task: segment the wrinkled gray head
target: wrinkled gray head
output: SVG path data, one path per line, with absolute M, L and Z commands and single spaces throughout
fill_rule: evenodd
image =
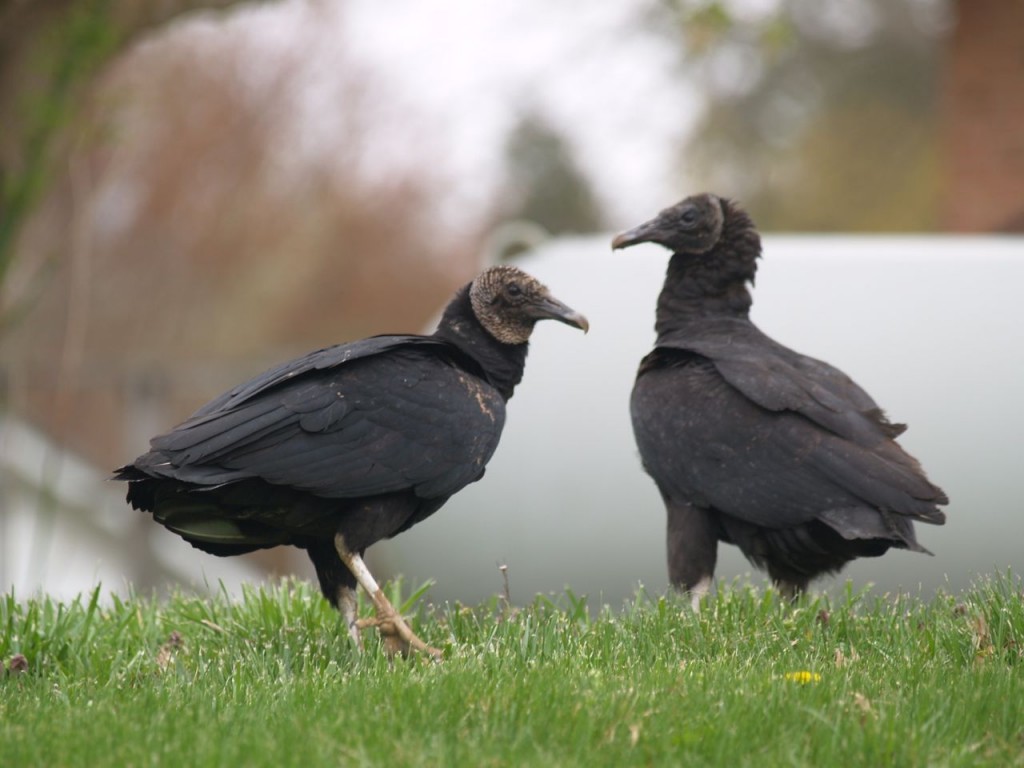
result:
M 545 286 L 528 274 L 513 266 L 499 265 L 485 270 L 470 284 L 469 297 L 473 311 L 480 323 L 491 336 L 504 344 L 521 344 L 527 342 L 537 321 L 551 318 L 588 332 L 589 324 L 584 316 L 553 297 Z
M 663 210 L 654 218 L 638 226 L 617 235 L 612 242 L 613 249 L 619 249 L 645 242 L 657 243 L 677 253 L 702 254 L 712 249 L 721 237 L 725 218 L 724 201 L 715 195 L 707 193 L 688 197 L 675 205 Z

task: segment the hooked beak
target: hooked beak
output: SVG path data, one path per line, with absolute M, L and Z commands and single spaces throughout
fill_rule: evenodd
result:
M 655 218 L 626 231 L 617 234 L 612 241 L 611 245 L 613 250 L 625 248 L 644 242 L 658 242 L 655 238 L 658 232 L 660 222 L 659 219 Z
M 589 322 L 585 316 L 551 296 L 547 295 L 536 300 L 531 306 L 531 315 L 535 320 L 552 319 L 580 329 L 586 334 L 589 330 Z

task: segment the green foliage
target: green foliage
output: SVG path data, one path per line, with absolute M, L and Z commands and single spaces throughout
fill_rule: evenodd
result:
M 584 174 L 579 170 L 564 139 L 555 129 L 540 118 L 531 115 L 524 118 L 509 138 L 505 149 L 509 180 L 509 198 L 515 200 L 514 209 L 505 212 L 506 217 L 523 219 L 537 223 L 551 234 L 598 232 L 603 226 L 603 213 Z
M 684 53 L 687 74 L 699 82 L 708 104 L 682 159 L 683 172 L 710 190 L 741 200 L 763 230 L 828 231 L 931 231 L 939 226 L 940 177 L 939 148 L 939 84 L 945 0 L 856 0 L 822 6 L 810 0 L 784 0 L 755 12 L 721 0 L 666 0 L 665 5 Z
M 19 81 L 25 86 L 19 91 L 20 102 L 16 108 L 17 119 L 4 129 L 13 133 L 20 149 L 19 162 L 12 167 L 0 168 L 0 286 L 13 261 L 17 232 L 49 185 L 53 173 L 52 158 L 55 145 L 69 124 L 83 87 L 118 48 L 119 36 L 110 19 L 112 0 L 89 0 L 75 3 L 51 26 L 48 34 L 35 42 L 28 72 L 20 73 Z M 9 317 L 0 318 L 0 325 L 10 321 Z
M 419 657 L 389 662 L 373 641 L 362 656 L 355 653 L 332 610 L 308 585 L 293 582 L 247 591 L 241 601 L 176 596 L 163 605 L 143 598 L 101 600 L 98 589 L 67 605 L 45 597 L 21 602 L 9 594 L 0 603 L 0 660 L 24 654 L 26 671 L 0 677 L 0 765 L 620 765 L 643 764 L 792 765 L 1008 765 L 1022 762 L 1024 604 L 1017 579 L 1008 574 L 983 581 L 963 596 L 940 595 L 929 601 L 903 596 L 870 597 L 850 591 L 834 602 L 820 597 L 790 607 L 773 594 L 738 585 L 723 589 L 695 616 L 680 599 L 639 597 L 619 611 L 592 609 L 571 591 L 555 599 L 540 596 L 527 608 L 512 608 L 496 597 L 482 606 L 419 610 L 413 626 L 426 641 L 445 650 L 442 664 Z

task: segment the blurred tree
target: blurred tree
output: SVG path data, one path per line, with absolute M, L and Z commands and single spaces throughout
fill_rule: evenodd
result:
M 437 166 L 380 169 L 371 146 L 380 115 L 372 75 L 337 51 L 334 38 L 308 34 L 324 25 L 321 7 L 311 3 L 292 16 L 291 27 L 275 32 L 278 48 L 257 33 L 266 20 L 249 13 L 177 24 L 132 49 L 106 70 L 77 115 L 75 127 L 95 138 L 68 147 L 61 172 L 22 230 L 15 282 L 40 259 L 51 258 L 58 266 L 22 321 L 5 336 L 0 358 L 11 377 L 12 408 L 104 466 L 123 461 L 149 435 L 122 434 L 112 426 L 135 418 L 123 400 L 139 382 L 160 396 L 166 416 L 149 417 L 163 427 L 225 387 L 271 363 L 317 346 L 381 332 L 419 331 L 457 285 L 476 271 L 484 221 L 441 222 L 437 210 L 446 180 Z M 309 67 L 322 67 L 324 45 L 337 69 L 316 94 L 318 136 L 310 140 L 304 115 L 310 104 Z M 429 155 L 430 139 L 420 142 Z
M 948 175 L 943 204 L 943 225 L 949 230 L 978 232 L 993 231 L 1024 233 L 1024 2 L 1017 0 L 960 0 L 956 5 L 957 22 L 950 44 L 945 83 L 943 149 Z
M 42 260 L 54 265 L 45 288 L 0 345 L 0 370 L 9 375 L 9 408 L 100 467 L 117 465 L 137 454 L 150 437 L 228 386 L 270 364 L 315 347 L 385 331 L 419 331 L 455 288 L 476 270 L 483 222 L 442 223 L 436 212 L 445 187 L 442 168 L 381 168 L 371 145 L 382 116 L 372 77 L 344 55 L 331 35 L 311 35 L 337 6 L 298 4 L 290 8 L 183 21 L 153 35 L 111 63 L 75 111 L 74 139 L 61 148 L 60 170 L 22 228 L 10 287 L 18 288 Z M 312 91 L 309 74 L 327 59 L 337 68 Z M 138 535 L 141 552 L 149 534 L 140 516 Z M 146 584 L 145 562 L 132 578 Z
M 18 232 L 46 190 L 70 139 L 67 133 L 84 92 L 106 62 L 145 32 L 185 12 L 203 8 L 222 8 L 236 4 L 240 0 L 165 0 L 157 4 L 133 0 L 0 0 L 0 127 L 0 242 L 0 334 L 23 302 L 13 301 L 4 285 L 15 255 Z
M 541 117 L 535 114 L 529 114 L 522 118 L 507 140 L 505 150 L 507 183 L 506 188 L 507 198 L 513 202 L 502 212 L 506 218 L 527 220 L 539 225 L 552 235 L 598 231 L 604 227 L 604 215 L 587 179 L 577 166 L 568 145 L 560 133 Z
M 687 175 L 696 176 L 704 186 L 742 199 L 758 221 L 766 229 L 872 231 L 933 230 L 939 225 L 940 170 L 938 148 L 939 62 L 948 21 L 947 0 L 781 0 L 768 6 L 713 0 L 665 0 L 686 50 L 686 62 L 698 75 L 708 98 L 707 110 L 685 154 Z

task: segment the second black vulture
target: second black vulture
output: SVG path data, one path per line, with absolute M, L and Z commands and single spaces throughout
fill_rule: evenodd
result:
M 505 405 L 522 379 L 530 335 L 537 320 L 554 319 L 587 331 L 587 319 L 555 298 L 535 279 L 511 265 L 488 268 L 454 295 L 432 336 L 384 335 L 327 348 L 276 367 L 214 399 L 169 433 L 153 438 L 150 451 L 117 470 L 114 478 L 128 481 L 127 500 L 197 548 L 217 556 L 231 556 L 280 545 L 292 545 L 308 551 L 324 595 L 342 614 L 358 646 L 355 587 L 362 584 L 376 607 L 378 628 L 402 650 L 407 646 L 432 651 L 414 635 L 383 594 L 361 559 L 365 548 L 408 529 L 437 511 L 453 493 L 481 478 L 499 440 L 505 420 Z
M 753 281 L 762 243 L 751 219 L 736 203 L 710 194 L 692 196 L 612 240 L 615 249 L 651 241 L 672 251 L 665 282 L 656 306 L 656 348 L 641 361 L 631 400 L 633 429 L 644 467 L 656 483 L 667 509 L 667 545 L 670 583 L 692 594 L 695 606 L 712 583 L 719 541 L 735 544 L 754 565 L 765 569 L 782 592 L 795 597 L 818 575 L 837 571 L 854 558 L 880 556 L 892 547 L 927 553 L 916 540 L 913 520 L 940 525 L 946 518 L 938 506 L 949 502 L 941 489 L 929 482 L 918 462 L 894 441 L 906 427 L 891 423 L 873 399 L 844 373 L 822 361 L 795 352 L 769 338 L 748 319 L 752 300 L 746 283 Z

